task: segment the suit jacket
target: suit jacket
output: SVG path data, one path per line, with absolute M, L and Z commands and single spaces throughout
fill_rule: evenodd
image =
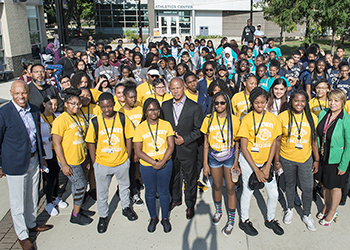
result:
M 201 136 L 200 130 L 203 119 L 203 114 L 201 106 L 188 98 L 187 97 L 182 110 L 179 119 L 178 124 L 176 127 L 173 115 L 173 99 L 168 100 L 162 104 L 162 109 L 164 113 L 165 120 L 169 122 L 172 126 L 175 132 L 184 138 L 184 142 L 181 146 L 176 145 L 175 149 L 176 157 L 180 159 L 187 159 L 192 157 L 197 154 L 197 149 L 198 145 L 197 141 Z
M 197 86 L 197 90 L 202 93 L 207 94 L 207 82 L 205 77 L 203 77 L 203 78 L 199 80 Z
M 197 103 L 201 105 L 203 113 L 203 117 L 210 113 L 211 99 L 211 97 L 207 96 L 208 95 L 199 91 L 198 92 L 198 99 Z
M 10 175 L 21 175 L 25 174 L 29 167 L 31 156 L 31 143 L 25 126 L 15 106 L 12 101 L 0 108 L 0 164 L 3 168 L 3 173 Z M 43 163 L 42 159 L 44 154 L 41 136 L 40 119 L 40 113 L 39 108 L 28 103 L 31 108 L 30 112 L 32 114 L 36 129 L 36 143 L 40 166 L 42 169 Z

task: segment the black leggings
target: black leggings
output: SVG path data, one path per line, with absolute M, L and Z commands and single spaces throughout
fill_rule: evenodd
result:
M 60 170 L 60 168 L 58 164 L 55 152 L 53 152 L 53 156 L 52 159 L 50 159 L 46 160 L 48 166 L 49 172 L 49 173 L 44 172 L 43 174 L 44 180 L 44 188 L 46 196 L 47 203 L 52 203 L 53 199 L 53 197 L 57 197 L 58 195 L 58 178 Z

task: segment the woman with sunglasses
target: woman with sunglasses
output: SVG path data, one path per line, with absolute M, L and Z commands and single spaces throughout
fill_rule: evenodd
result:
M 143 116 L 142 121 L 136 128 L 133 140 L 136 155 L 140 158 L 140 170 L 145 186 L 145 195 L 146 203 L 150 217 L 150 221 L 148 227 L 148 231 L 151 233 L 155 231 L 157 223 L 159 222 L 156 209 L 156 192 L 158 191 L 160 201 L 160 205 L 162 213 L 162 223 L 164 232 L 166 233 L 171 231 L 171 225 L 169 221 L 169 207 L 170 197 L 169 186 L 172 173 L 173 163 L 171 158 L 174 148 L 174 132 L 170 123 L 163 120 L 163 114 L 158 101 L 152 98 L 148 98 L 145 102 L 143 108 Z
M 242 175 L 243 191 L 241 197 L 241 216 L 239 226 L 247 235 L 254 236 L 259 232 L 254 228 L 252 223 L 249 219 L 249 210 L 251 197 L 254 191 L 251 187 L 249 180 L 251 175 L 255 173 L 257 181 L 264 184 L 268 196 L 267 205 L 267 217 L 265 221 L 265 226 L 273 230 L 275 234 L 280 235 L 285 234 L 275 217 L 275 213 L 278 200 L 278 193 L 277 186 L 274 174 L 271 170 L 272 166 L 272 162 L 276 152 L 277 138 L 282 132 L 280 123 L 276 116 L 265 110 L 268 96 L 267 92 L 260 87 L 257 87 L 250 92 L 249 100 L 252 105 L 249 113 L 243 117 L 237 136 L 241 141 L 241 152 L 239 156 L 239 164 L 241 169 Z
M 81 209 L 87 185 L 87 183 L 84 171 L 85 153 L 85 142 L 84 142 L 86 131 L 85 121 L 78 115 L 79 111 L 82 106 L 79 96 L 82 93 L 80 89 L 69 88 L 65 90 L 65 104 L 66 111 L 55 119 L 52 125 L 52 138 L 56 154 L 61 168 L 64 175 L 66 175 L 72 184 L 72 193 L 74 201 L 74 205 L 70 220 L 71 223 L 82 225 L 90 224 L 93 220 L 88 216 L 88 212 Z M 94 214 L 92 211 L 90 215 Z
M 239 128 L 239 119 L 233 115 L 230 99 L 226 93 L 220 91 L 214 95 L 211 107 L 211 113 L 205 117 L 201 127 L 201 131 L 204 135 L 204 152 L 203 173 L 208 179 L 210 174 L 213 178 L 214 188 L 214 202 L 216 211 L 212 218 L 212 222 L 214 225 L 218 225 L 222 216 L 222 194 L 223 180 L 222 176 L 224 175 L 226 185 L 225 185 L 228 198 L 228 220 L 225 226 L 222 230 L 222 233 L 226 236 L 230 235 L 233 229 L 235 218 L 236 201 L 235 184 L 232 180 L 232 171 L 234 171 L 237 182 L 240 171 L 238 164 L 238 142 L 234 142 Z

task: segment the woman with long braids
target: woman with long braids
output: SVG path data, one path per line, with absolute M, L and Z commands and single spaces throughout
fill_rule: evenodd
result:
M 236 93 L 242 91 L 244 87 L 243 86 L 244 79 L 244 75 L 250 72 L 249 65 L 249 63 L 247 59 L 239 59 L 236 66 L 236 72 L 233 76 L 232 80 L 234 84 L 234 90 Z
M 329 226 L 333 221 L 337 221 L 338 214 L 337 209 L 342 197 L 342 188 L 344 188 L 349 175 L 350 145 L 350 117 L 344 110 L 344 106 L 348 97 L 342 89 L 333 89 L 328 95 L 328 102 L 329 108 L 325 108 L 319 115 L 319 122 L 316 130 L 319 138 L 320 162 L 320 167 L 319 172 L 316 177 L 323 185 L 324 195 L 324 207 L 317 217 L 319 219 L 322 226 Z
M 85 142 L 86 126 L 84 120 L 78 116 L 79 110 L 82 106 L 79 96 L 82 90 L 78 89 L 70 88 L 65 90 L 64 89 L 65 99 L 65 105 L 66 111 L 64 112 L 53 121 L 51 133 L 55 151 L 61 168 L 64 175 L 66 175 L 72 184 L 72 193 L 74 201 L 74 205 L 70 221 L 71 223 L 75 223 L 81 225 L 85 225 L 89 224 L 94 220 L 87 216 L 95 214 L 94 212 L 82 210 L 81 208 L 87 185 L 87 183 L 84 171 L 85 153 Z
M 268 96 L 267 92 L 259 86 L 251 91 L 249 99 L 252 106 L 249 113 L 243 117 L 237 137 L 241 139 L 241 152 L 239 156 L 239 164 L 241 169 L 242 175 L 243 191 L 241 197 L 241 216 L 239 226 L 247 235 L 255 236 L 259 233 L 253 226 L 249 219 L 249 210 L 251 197 L 255 188 L 260 188 L 250 183 L 251 174 L 255 174 L 256 180 L 260 183 L 264 183 L 268 195 L 267 206 L 267 217 L 265 222 L 265 226 L 273 230 L 275 234 L 280 235 L 285 233 L 275 218 L 275 214 L 278 198 L 278 193 L 277 186 L 274 174 L 271 170 L 272 166 L 272 162 L 275 155 L 277 142 L 277 137 L 282 133 L 280 123 L 275 115 L 265 110 Z
M 135 79 L 137 83 L 137 85 L 140 85 L 142 82 L 141 71 L 144 66 L 144 58 L 141 53 L 137 52 L 135 52 L 133 56 L 132 62 L 131 69 L 135 77 Z
M 160 201 L 160 205 L 162 213 L 162 223 L 164 232 L 166 233 L 171 231 L 171 225 L 169 221 L 169 211 L 170 195 L 169 186 L 172 173 L 173 163 L 171 158 L 174 148 L 174 132 L 170 123 L 164 120 L 163 119 L 163 114 L 159 102 L 155 99 L 149 98 L 144 102 L 143 109 L 143 116 L 142 121 L 136 128 L 133 140 L 136 155 L 140 158 L 140 170 L 145 186 L 145 195 L 146 203 L 150 217 L 150 221 L 148 226 L 148 230 L 150 233 L 154 232 L 159 221 L 156 208 L 156 192 L 158 191 Z
M 276 173 L 279 169 L 283 169 L 285 180 L 285 188 L 287 200 L 287 208 L 283 220 L 285 224 L 290 224 L 292 220 L 293 214 L 294 203 L 297 180 L 299 180 L 302 193 L 303 215 L 302 220 L 310 231 L 316 230 L 311 214 L 311 208 L 313 189 L 313 174 L 318 171 L 319 161 L 318 145 L 315 127 L 317 123 L 317 116 L 311 113 L 308 103 L 308 96 L 306 92 L 302 90 L 294 90 L 291 95 L 287 110 L 278 115 L 278 118 L 281 123 L 282 133 L 277 140 L 277 146 L 274 163 Z
M 273 83 L 268 93 L 268 100 L 266 108 L 266 110 L 276 115 L 277 116 L 282 112 L 287 109 L 288 101 L 288 96 L 287 85 L 286 81 L 282 78 L 277 78 Z
M 228 221 L 222 231 L 222 233 L 226 236 L 230 235 L 233 229 L 235 218 L 236 201 L 235 184 L 231 181 L 232 179 L 231 173 L 233 170 L 237 180 L 240 173 L 240 170 L 238 164 L 238 144 L 235 140 L 239 127 L 240 121 L 233 113 L 229 96 L 225 93 L 220 91 L 215 94 L 212 99 L 211 109 L 211 113 L 205 117 L 201 127 L 201 131 L 204 135 L 204 152 L 203 173 L 208 179 L 211 174 L 214 184 L 214 202 L 216 211 L 212 218 L 212 222 L 214 225 L 218 225 L 222 216 L 222 195 L 223 179 L 222 177 L 224 174 L 226 186 L 226 190 L 228 197 Z

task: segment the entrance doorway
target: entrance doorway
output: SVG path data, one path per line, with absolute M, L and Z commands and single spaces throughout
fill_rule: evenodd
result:
M 163 36 L 168 36 L 173 37 L 179 35 L 179 17 L 177 16 L 158 16 L 159 19 L 158 22 L 160 25 L 160 35 Z

